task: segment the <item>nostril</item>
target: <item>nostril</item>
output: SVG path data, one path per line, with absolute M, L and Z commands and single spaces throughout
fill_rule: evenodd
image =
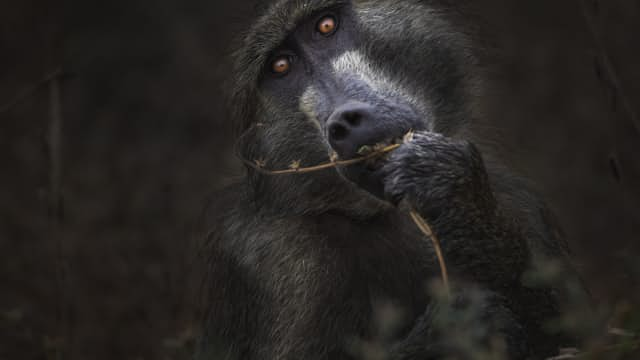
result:
M 351 126 L 355 127 L 359 125 L 362 117 L 360 113 L 356 111 L 351 111 L 349 112 L 345 112 L 343 116 L 345 121 Z
M 329 129 L 329 134 L 331 138 L 332 139 L 336 141 L 344 140 L 348 135 L 348 130 L 345 126 L 338 124 L 332 124 Z

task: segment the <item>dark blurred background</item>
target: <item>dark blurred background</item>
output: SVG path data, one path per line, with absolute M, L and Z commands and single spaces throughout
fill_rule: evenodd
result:
M 223 111 L 224 80 L 229 68 L 228 55 L 233 36 L 248 23 L 255 1 L 114 0 L 103 2 L 25 0 L 0 3 L 0 289 L 0 359 L 187 359 L 197 331 L 200 269 L 193 232 L 209 194 L 242 170 L 231 152 L 230 124 Z M 479 25 L 491 29 L 492 41 L 500 51 L 492 70 L 494 96 L 485 104 L 490 121 L 485 130 L 498 135 L 510 165 L 534 181 L 562 222 L 575 254 L 575 260 L 598 303 L 620 312 L 639 301 L 640 205 L 640 2 L 629 0 L 518 0 L 477 0 Z

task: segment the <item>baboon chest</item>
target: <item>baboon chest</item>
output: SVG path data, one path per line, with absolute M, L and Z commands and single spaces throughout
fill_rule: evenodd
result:
M 428 281 L 438 273 L 434 271 L 433 255 L 427 241 L 408 222 L 395 222 L 393 218 L 383 218 L 373 222 L 358 223 L 338 216 L 316 219 L 316 229 L 324 229 L 301 241 L 294 242 L 295 246 L 287 249 L 288 254 L 274 254 L 273 264 L 278 264 L 268 276 L 269 292 L 275 306 L 273 318 L 277 323 L 275 327 L 278 338 L 285 334 L 291 337 L 318 337 L 330 342 L 339 342 L 356 339 L 367 341 L 399 337 L 410 328 L 416 318 L 425 311 L 428 300 Z

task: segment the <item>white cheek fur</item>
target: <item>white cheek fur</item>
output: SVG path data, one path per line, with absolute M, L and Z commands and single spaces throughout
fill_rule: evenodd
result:
M 340 78 L 347 74 L 352 76 L 356 76 L 370 87 L 372 91 L 384 97 L 400 98 L 407 102 L 423 113 L 427 113 L 427 109 L 425 109 L 423 104 L 407 91 L 402 85 L 402 79 L 393 81 L 383 73 L 385 71 L 372 67 L 370 61 L 358 51 L 353 50 L 342 53 L 332 61 L 333 70 L 336 77 Z
M 316 101 L 317 93 L 313 86 L 309 86 L 303 93 L 299 101 L 299 110 L 306 115 L 307 119 L 310 121 L 321 131 L 322 127 L 319 121 L 316 113 L 314 109 L 316 105 Z

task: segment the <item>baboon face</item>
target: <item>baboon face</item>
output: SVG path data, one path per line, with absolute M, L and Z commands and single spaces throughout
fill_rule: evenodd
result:
M 240 73 L 237 94 L 244 94 L 244 100 L 259 99 L 247 121 L 262 123 L 264 127 L 251 146 L 250 155 L 264 160 L 271 167 L 285 167 L 296 160 L 307 166 L 323 162 L 334 152 L 342 159 L 354 158 L 363 145 L 385 144 L 395 141 L 411 130 L 454 131 L 466 111 L 463 69 L 468 58 L 462 36 L 451 31 L 445 20 L 432 8 L 428 8 L 416 1 L 351 1 L 281 1 L 273 6 L 257 23 L 245 39 L 245 48 L 238 53 L 237 64 Z M 376 163 L 340 168 L 339 173 L 375 194 L 379 186 L 375 178 Z M 247 88 L 253 89 L 252 95 L 247 95 Z M 232 106 L 244 106 L 238 101 Z

